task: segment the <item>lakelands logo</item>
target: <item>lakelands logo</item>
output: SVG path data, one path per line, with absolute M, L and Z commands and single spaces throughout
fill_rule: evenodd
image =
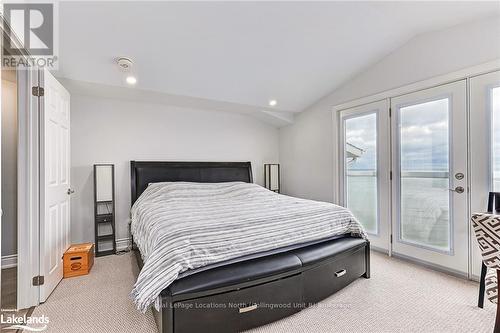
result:
M 6 32 L 4 35 L 4 45 L 2 66 L 6 67 L 29 66 L 49 67 L 49 69 L 56 69 L 57 59 L 57 33 L 55 17 L 57 13 L 57 3 L 43 2 L 45 3 L 29 2 L 9 2 L 3 4 L 3 13 L 6 23 Z
M 18 330 L 30 332 L 41 332 L 46 330 L 49 323 L 49 319 L 47 316 L 43 315 L 36 317 L 18 316 L 14 314 L 9 315 L 1 314 L 0 317 L 0 323 L 6 326 L 1 330 Z

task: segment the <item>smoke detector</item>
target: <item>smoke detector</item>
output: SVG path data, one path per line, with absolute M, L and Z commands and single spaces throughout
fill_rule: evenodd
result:
M 116 61 L 119 67 L 122 71 L 126 72 L 130 71 L 133 65 L 133 61 L 130 58 L 126 57 L 119 57 Z

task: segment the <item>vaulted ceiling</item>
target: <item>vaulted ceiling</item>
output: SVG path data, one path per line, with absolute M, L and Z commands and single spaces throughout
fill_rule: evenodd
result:
M 134 89 L 237 104 L 260 110 L 300 111 L 419 34 L 494 15 L 500 14 L 500 2 L 254 2 L 69 2 L 59 4 L 60 30 L 59 45 L 60 53 L 58 77 L 113 86 L 126 86 L 123 75 L 113 61 L 119 56 L 128 56 L 134 60 L 134 70 L 138 81 Z M 275 108 L 268 105 L 270 99 L 278 100 Z

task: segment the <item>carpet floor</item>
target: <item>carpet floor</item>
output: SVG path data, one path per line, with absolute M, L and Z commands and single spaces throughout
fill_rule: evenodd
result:
M 347 287 L 316 305 L 280 321 L 254 329 L 251 333 L 307 332 L 492 332 L 495 315 L 495 306 L 486 301 L 484 310 L 476 307 L 479 284 L 457 278 L 377 253 L 372 253 L 372 262 L 371 279 L 359 279 Z M 45 303 L 35 309 L 33 316 L 46 315 L 50 321 L 47 332 L 100 332 L 104 333 L 157 332 L 153 317 L 150 311 L 145 314 L 138 313 L 128 295 L 134 282 L 138 269 L 133 255 L 129 253 L 124 255 L 97 258 L 90 274 L 86 276 L 64 279 Z

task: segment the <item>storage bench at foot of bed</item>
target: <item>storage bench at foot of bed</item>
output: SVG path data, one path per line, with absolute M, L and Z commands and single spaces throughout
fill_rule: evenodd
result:
M 301 296 L 300 284 L 301 274 L 254 286 L 220 294 L 174 303 L 174 328 L 176 333 L 207 332 L 238 332 L 275 321 L 288 316 L 300 310 Z
M 154 312 L 161 333 L 220 332 L 237 332 L 266 324 L 288 316 L 329 296 L 362 276 L 370 278 L 369 242 L 358 238 L 347 237 L 302 248 L 284 253 L 220 267 L 191 275 L 175 281 L 170 287 L 162 292 L 162 313 Z
M 308 266 L 304 262 L 303 281 L 303 301 L 307 307 L 328 297 L 351 283 L 366 273 L 366 259 L 365 246 L 359 248 L 355 248 L 332 258 L 326 258 L 319 263 Z

